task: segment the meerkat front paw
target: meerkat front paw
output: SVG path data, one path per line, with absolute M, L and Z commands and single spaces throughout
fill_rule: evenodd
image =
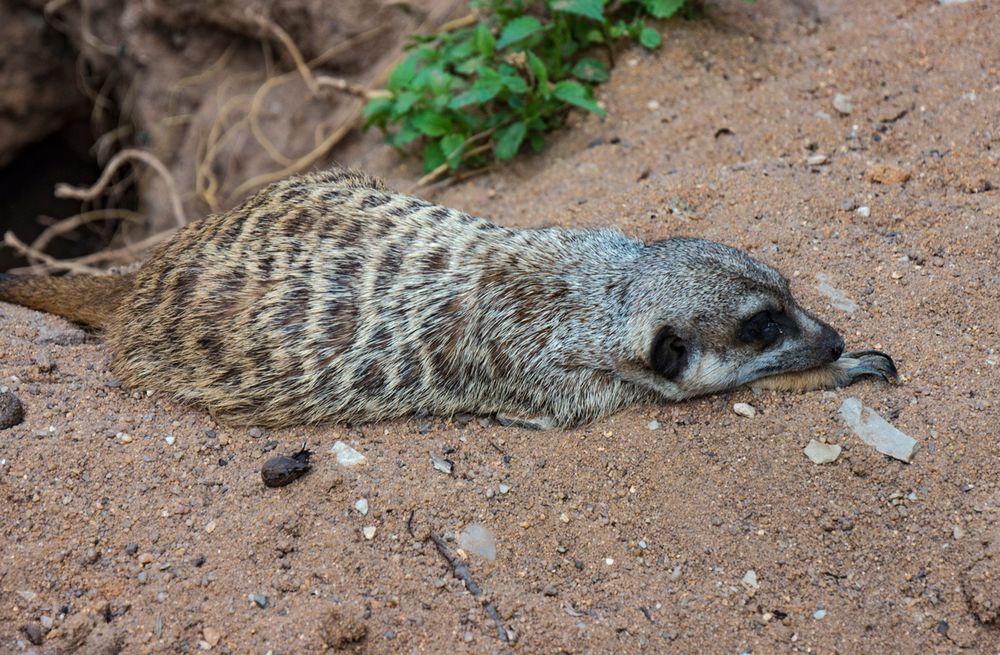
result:
M 803 391 L 819 389 L 828 389 L 846 387 L 866 377 L 878 377 L 889 383 L 896 383 L 899 377 L 894 362 L 888 354 L 875 350 L 860 350 L 843 354 L 839 359 L 829 364 L 802 371 L 765 377 L 750 383 L 753 388 L 792 391 Z
M 878 377 L 888 383 L 896 383 L 900 379 L 893 360 L 889 355 L 881 351 L 868 349 L 850 352 L 843 355 L 833 365 L 843 370 L 841 377 L 835 386 L 848 386 L 865 377 Z

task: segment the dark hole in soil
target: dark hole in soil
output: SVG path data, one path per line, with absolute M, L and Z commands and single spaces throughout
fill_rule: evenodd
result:
M 87 120 L 82 118 L 74 121 L 42 140 L 27 146 L 11 161 L 0 169 L 0 196 L 3 200 L 0 209 L 0 236 L 9 229 L 22 241 L 29 244 L 52 222 L 80 213 L 82 209 L 80 200 L 55 198 L 54 190 L 57 183 L 67 183 L 86 187 L 94 183 L 102 173 L 101 168 L 90 153 L 94 137 Z M 117 226 L 118 221 L 94 221 L 71 232 L 56 238 L 46 247 L 45 252 L 58 259 L 82 256 L 104 248 L 110 241 Z M 0 246 L 0 271 L 26 265 L 27 261 L 9 248 Z M 134 192 L 128 191 L 125 198 L 117 198 L 114 206 L 132 208 L 136 205 Z

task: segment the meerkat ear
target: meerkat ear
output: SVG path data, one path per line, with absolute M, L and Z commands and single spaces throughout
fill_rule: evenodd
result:
M 654 371 L 668 379 L 675 379 L 687 364 L 687 349 L 683 341 L 671 326 L 667 325 L 660 328 L 654 338 L 650 353 L 650 364 Z

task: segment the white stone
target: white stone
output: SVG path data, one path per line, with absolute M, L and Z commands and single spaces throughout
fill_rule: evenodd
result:
M 494 561 L 497 555 L 495 538 L 491 531 L 481 524 L 474 523 L 467 526 L 459 533 L 458 540 L 459 547 L 467 552 L 475 554 L 489 561 Z
M 366 540 L 371 540 L 375 537 L 377 529 L 375 526 L 367 526 L 363 528 L 363 535 Z
M 742 403 L 736 403 L 732 406 L 732 410 L 739 415 L 748 418 L 754 418 L 756 415 L 756 410 L 752 405 L 740 402 Z
M 342 466 L 351 466 L 365 462 L 366 457 L 345 443 L 338 440 L 331 448 L 330 452 L 336 455 L 337 463 Z
M 809 443 L 804 450 L 807 457 L 816 464 L 824 464 L 833 462 L 839 457 L 842 451 L 841 446 L 822 443 L 813 439 Z
M 844 400 L 839 412 L 852 430 L 866 443 L 882 453 L 905 462 L 909 463 L 917 450 L 919 446 L 918 442 L 895 428 L 873 410 L 862 405 L 859 399 L 851 397 Z

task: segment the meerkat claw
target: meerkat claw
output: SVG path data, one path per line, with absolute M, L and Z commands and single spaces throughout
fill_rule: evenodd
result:
M 882 378 L 886 383 L 896 383 L 900 379 L 893 360 L 888 354 L 875 350 L 862 350 L 847 353 L 845 357 L 857 360 L 857 364 L 848 369 L 848 373 L 855 379 L 869 376 Z

